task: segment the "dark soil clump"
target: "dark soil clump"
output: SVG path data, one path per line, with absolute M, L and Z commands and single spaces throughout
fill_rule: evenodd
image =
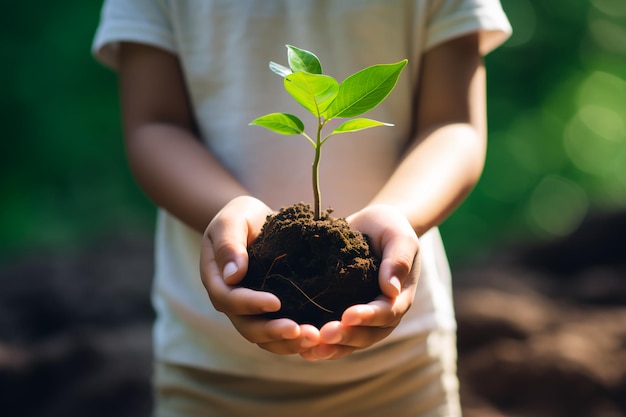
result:
M 241 285 L 250 288 L 274 293 L 281 301 L 281 309 L 277 312 L 265 314 L 270 318 L 290 318 L 301 324 L 311 324 L 319 328 L 328 321 L 339 320 L 344 310 L 352 305 L 368 303 L 381 294 L 378 282 L 378 272 L 380 261 L 370 250 L 367 236 L 351 229 L 345 219 L 330 217 L 331 209 L 324 212 L 317 221 L 310 206 L 302 203 L 283 208 L 275 215 L 269 216 L 257 240 L 248 248 L 249 258 L 248 272 Z

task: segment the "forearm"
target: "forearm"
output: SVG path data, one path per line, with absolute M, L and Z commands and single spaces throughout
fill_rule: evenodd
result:
M 456 209 L 473 188 L 479 178 L 483 168 L 486 150 L 485 70 L 479 51 L 479 34 L 473 33 L 449 41 L 431 49 L 424 57 L 422 65 L 422 76 L 417 90 L 416 105 L 416 133 L 411 146 L 388 181 L 371 202 L 389 204 L 399 208 L 419 235 L 440 223 Z
M 395 206 L 401 210 L 419 235 L 439 224 L 453 212 L 470 192 L 480 177 L 484 163 L 486 144 L 484 136 L 470 125 L 460 123 L 444 125 L 425 134 L 422 138 L 418 138 L 418 144 L 410 149 L 386 184 L 374 198 L 370 204 L 387 204 Z
M 146 123 L 127 133 L 126 148 L 131 169 L 140 187 L 158 206 L 162 207 L 199 232 L 203 232 L 211 219 L 226 203 L 235 197 L 247 194 L 245 189 L 199 141 L 190 131 L 174 125 L 162 123 Z

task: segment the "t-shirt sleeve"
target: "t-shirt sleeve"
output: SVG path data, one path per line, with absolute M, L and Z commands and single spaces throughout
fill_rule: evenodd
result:
M 123 41 L 141 43 L 160 48 L 172 52 L 176 51 L 173 33 L 166 6 L 163 1 L 155 0 L 106 0 L 102 8 L 100 21 L 92 45 L 92 52 L 95 57 L 106 66 L 116 69 L 118 65 L 118 57 L 119 43 Z
M 431 4 L 429 26 L 426 45 L 427 50 L 448 40 L 470 33 L 479 32 L 480 36 L 480 50 L 483 55 L 487 54 L 504 42 L 510 36 L 512 29 L 499 0 L 436 0 Z

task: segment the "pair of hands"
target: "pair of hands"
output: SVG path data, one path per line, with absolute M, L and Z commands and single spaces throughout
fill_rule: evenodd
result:
M 268 351 L 278 354 L 298 354 L 305 360 L 336 359 L 372 345 L 388 336 L 398 324 L 411 305 L 415 294 L 419 271 L 418 238 L 404 215 L 391 206 L 381 205 L 370 206 L 348 217 L 351 227 L 368 235 L 376 253 L 383 254 L 378 279 L 383 294 L 368 304 L 351 306 L 343 314 L 341 320 L 327 323 L 319 330 L 311 325 L 300 325 L 287 318 L 269 320 L 257 315 L 280 310 L 280 301 L 274 294 L 236 286 L 246 274 L 248 260 L 247 247 L 258 235 L 265 220 L 272 210 L 260 200 L 243 195 L 232 200 L 217 214 L 208 226 L 203 236 L 200 263 L 202 281 L 215 308 L 226 315 L 240 334 L 249 341 Z

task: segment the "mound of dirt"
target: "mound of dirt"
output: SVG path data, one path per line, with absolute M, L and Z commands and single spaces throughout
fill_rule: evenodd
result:
M 332 217 L 329 209 L 316 220 L 310 205 L 300 203 L 280 209 L 278 213 L 268 217 L 259 236 L 248 249 L 249 257 L 248 272 L 240 285 L 250 288 L 274 293 L 281 301 L 281 308 L 278 312 L 265 314 L 270 318 L 288 317 L 301 324 L 309 323 L 319 328 L 331 320 L 340 320 L 344 310 L 353 305 L 367 303 L 373 300 L 381 293 L 377 278 L 380 261 L 369 249 L 369 243 L 366 236 L 357 231 L 353 231 L 345 219 Z

